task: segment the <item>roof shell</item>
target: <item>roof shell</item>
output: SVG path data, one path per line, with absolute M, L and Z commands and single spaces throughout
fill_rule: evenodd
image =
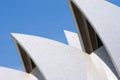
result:
M 20 79 L 25 80 L 38 80 L 36 77 L 31 74 L 29 74 L 25 72 L 13 69 L 2 67 L 0 67 L 0 80 L 22 80 Z
M 98 74 L 97 71 L 89 55 L 76 48 L 72 47 L 69 46 L 56 41 L 51 40 L 44 38 L 29 35 L 19 34 L 12 34 L 13 37 L 17 43 L 19 43 L 31 58 L 38 68 L 45 78 L 47 80 L 78 80 L 82 79 L 83 80 L 87 80 L 89 78 L 93 79 L 98 80 L 98 76 L 100 80 L 104 80 L 104 78 L 99 76 L 99 72 Z
M 119 55 L 120 49 L 120 34 L 119 36 L 120 32 L 120 7 L 117 6 L 112 4 L 113 3 L 108 2 L 105 0 L 69 0 L 72 1 L 76 4 L 80 11 L 81 11 L 91 24 L 98 35 L 103 43 L 108 53 L 111 58 L 113 63 L 116 68 L 116 71 L 117 69 L 119 76 L 120 74 L 120 57 L 119 59 L 120 53 Z

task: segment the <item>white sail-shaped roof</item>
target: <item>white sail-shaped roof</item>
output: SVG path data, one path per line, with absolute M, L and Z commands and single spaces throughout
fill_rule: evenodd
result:
M 119 36 L 120 32 L 120 7 L 117 6 L 113 4 L 108 2 L 105 0 L 68 0 L 69 2 L 72 1 L 83 14 L 88 21 L 89 21 L 92 26 L 92 27 L 95 31 L 101 40 L 110 57 L 111 58 L 114 65 L 115 66 L 118 73 L 120 76 L 120 57 L 119 59 L 120 53 L 120 34 Z
M 9 80 L 7 79 L 14 80 L 66 80 L 119 80 L 120 78 L 120 57 L 119 59 L 120 53 L 119 55 L 120 49 L 120 27 L 120 7 L 117 6 L 104 0 L 68 0 L 69 5 L 73 15 L 74 22 L 75 22 L 78 33 L 78 34 L 68 31 L 65 30 L 65 35 L 68 42 L 68 45 L 52 40 L 45 38 L 29 35 L 13 33 L 11 34 L 16 47 L 20 57 L 22 64 L 24 68 L 25 72 L 19 71 L 17 70 L 0 67 L 0 80 Z
M 104 77 L 104 79 L 111 80 L 119 80 L 120 78 L 119 78 L 115 69 L 111 61 L 111 60 L 108 55 L 104 47 L 105 46 L 103 46 L 99 48 L 90 54 L 90 56 L 93 62 L 101 76 L 102 77 Z M 66 30 L 64 31 L 67 38 L 67 40 L 69 44 L 69 46 L 75 47 L 80 49 L 81 50 L 82 50 L 82 46 L 81 48 L 82 44 L 81 46 L 79 39 L 78 34 L 73 32 L 67 31 Z
M 67 30 L 64 30 L 64 33 L 66 37 L 67 41 L 70 47 L 71 46 L 76 48 L 80 48 L 78 49 L 82 50 L 82 44 L 81 44 L 78 36 L 77 33 L 72 32 Z
M 51 40 L 39 37 L 29 35 L 19 34 L 12 34 L 13 37 L 15 41 L 15 43 L 19 44 L 26 52 L 30 57 L 31 58 L 46 80 L 106 80 L 105 75 L 101 77 L 100 75 L 101 75 L 96 68 L 93 63 L 89 55 L 83 52 L 79 49 L 60 43 L 56 41 Z
M 2 67 L 0 67 L 0 80 L 38 80 L 34 75 L 26 73 L 27 72 L 20 71 L 13 69 Z

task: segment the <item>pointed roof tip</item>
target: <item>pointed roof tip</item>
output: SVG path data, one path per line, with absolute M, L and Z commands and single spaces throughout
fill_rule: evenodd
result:
M 28 34 L 18 33 L 10 33 L 11 36 L 22 35 L 26 35 Z
M 10 35 L 11 35 L 22 34 L 20 33 L 15 33 L 11 32 Z
M 65 35 L 67 33 L 69 33 L 73 31 L 65 30 L 64 31 Z
M 10 33 L 11 37 L 12 36 L 16 33 Z
M 73 33 L 73 34 L 77 32 L 70 31 L 68 30 L 64 30 L 64 33 L 67 34 Z
M 66 31 L 67 30 L 63 30 L 64 34 Z
M 10 36 L 13 37 L 15 37 L 13 36 L 17 33 L 10 33 Z
M 15 39 L 16 37 L 22 35 L 21 33 L 10 33 L 11 37 Z
M 66 30 L 65 30 L 64 31 L 65 36 L 68 36 L 66 35 L 70 33 L 70 31 Z
M 19 34 L 17 33 L 10 33 L 11 37 L 15 37 L 16 34 Z
M 68 32 L 68 30 L 64 30 L 64 34 L 66 32 Z

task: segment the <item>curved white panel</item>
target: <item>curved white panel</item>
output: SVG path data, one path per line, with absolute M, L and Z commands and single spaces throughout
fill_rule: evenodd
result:
M 72 32 L 70 31 L 64 30 L 65 35 L 67 39 L 69 46 L 74 46 L 72 47 L 79 48 L 81 51 L 82 49 L 82 44 L 80 44 L 80 41 L 78 36 L 77 33 Z
M 108 55 L 107 54 L 107 53 L 104 47 L 103 46 L 97 49 L 97 50 L 90 54 L 91 57 L 98 71 L 98 72 L 102 73 L 102 77 L 103 75 L 107 77 L 107 80 L 119 80 L 119 78 L 112 63 Z
M 107 54 L 104 48 L 105 47 L 100 47 L 102 48 L 98 48 L 97 50 L 90 54 L 90 56 L 93 62 L 96 67 L 98 72 L 101 76 L 102 77 L 104 78 L 102 79 L 114 80 L 112 79 L 117 80 L 118 80 L 116 76 L 106 64 L 98 55 L 97 57 L 97 54 L 101 54 L 106 55 Z M 76 47 L 80 49 L 81 51 L 81 46 L 79 41 L 78 34 L 73 32 L 67 31 L 66 30 L 64 31 L 70 46 Z M 109 61 L 109 60 L 106 56 L 105 59 Z M 111 62 L 107 63 L 110 64 L 110 63 Z
M 120 34 L 119 36 L 120 32 L 120 7 L 114 5 L 110 3 L 105 0 L 72 0 L 84 14 L 89 21 L 92 25 L 94 29 L 99 36 L 108 52 L 120 76 L 120 57 L 119 59 L 120 53 L 119 55 L 120 49 Z
M 73 47 L 68 46 L 64 44 L 51 40 L 46 39 L 44 38 L 27 35 L 19 34 L 12 34 L 12 35 L 16 42 L 20 44 L 28 54 L 34 62 L 38 68 L 42 73 L 46 80 L 107 80 L 100 76 L 99 75 L 99 74 L 96 69 L 96 68 L 92 62 L 92 61 L 89 55 L 84 53 L 78 49 Z M 81 54 L 82 53 L 84 54 Z
M 110 58 L 109 60 L 109 56 L 108 56 L 106 51 L 104 47 L 103 46 L 99 48 L 92 53 L 91 52 L 90 56 L 93 62 L 96 67 L 98 72 L 101 76 L 102 77 L 104 78 L 102 79 L 113 80 L 118 80 L 117 75 L 114 70 L 114 74 L 113 71 L 110 69 L 115 69 L 113 67 L 113 63 L 112 65 Z M 80 48 L 81 51 L 81 47 L 77 33 L 72 32 L 68 31 L 64 30 L 66 31 L 64 31 L 70 46 L 71 46 L 75 47 Z M 103 55 L 101 57 L 97 55 Z M 107 61 L 107 64 L 104 62 Z M 109 63 L 110 67 L 108 65 Z M 76 45 L 78 46 L 75 46 Z M 105 60 L 102 60 L 103 59 Z
M 30 74 L 20 71 L 8 68 L 0 67 L 0 80 L 39 80 L 31 74 Z

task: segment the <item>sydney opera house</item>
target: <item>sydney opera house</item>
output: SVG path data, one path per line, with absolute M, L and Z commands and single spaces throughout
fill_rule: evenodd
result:
M 68 42 L 68 45 L 52 40 L 40 37 L 29 35 L 13 33 L 11 33 L 12 38 L 19 55 L 21 61 L 25 71 L 21 71 L 2 67 L 0 67 L 0 80 L 120 80 L 120 7 L 117 6 L 105 0 L 67 0 L 68 4 L 71 11 L 74 22 L 76 27 L 77 33 L 72 32 L 70 31 L 64 30 L 65 35 Z

